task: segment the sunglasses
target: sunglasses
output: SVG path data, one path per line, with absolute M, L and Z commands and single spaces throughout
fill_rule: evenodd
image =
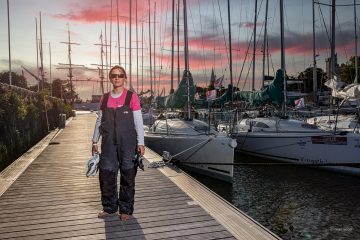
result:
M 125 74 L 121 73 L 123 74 L 111 74 L 110 77 L 113 78 L 125 78 Z

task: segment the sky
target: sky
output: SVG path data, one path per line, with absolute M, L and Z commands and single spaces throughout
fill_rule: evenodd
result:
M 57 78 L 67 80 L 68 71 L 63 64 L 69 64 L 68 45 L 70 31 L 71 53 L 71 63 L 82 66 L 73 70 L 73 80 L 92 80 L 90 81 L 74 81 L 75 88 L 83 100 L 90 99 L 92 94 L 100 94 L 99 70 L 102 60 L 104 65 L 112 66 L 118 64 L 124 66 L 128 74 L 127 88 L 131 86 L 138 92 L 150 89 L 150 40 L 151 46 L 153 89 L 158 93 L 169 93 L 171 74 L 172 17 L 172 0 L 103 0 L 9 0 L 10 38 L 11 66 L 13 71 L 22 74 L 22 65 L 36 75 L 37 66 L 41 66 L 40 53 L 36 51 L 40 43 L 40 12 L 41 21 L 43 64 L 47 82 Z M 230 0 L 230 25 L 228 21 L 228 0 L 187 0 L 187 14 L 189 45 L 189 60 L 190 70 L 197 85 L 204 87 L 209 84 L 212 68 L 218 78 L 224 75 L 224 86 L 230 83 L 229 58 L 229 24 L 231 31 L 231 38 L 233 70 L 233 84 L 243 90 L 250 90 L 252 81 L 253 43 L 255 0 Z M 301 71 L 313 65 L 312 22 L 312 0 L 284 0 L 284 33 L 286 70 L 289 75 L 297 76 Z M 336 31 L 335 44 L 339 63 L 344 63 L 355 54 L 355 41 L 354 32 L 355 26 L 353 0 L 337 0 L 336 15 Z M 325 69 L 325 59 L 330 56 L 330 36 L 331 8 L 326 4 L 331 4 L 331 0 L 319 0 L 320 4 L 315 4 L 315 32 L 317 61 L 318 67 Z M 269 64 L 265 71 L 272 75 L 280 66 L 280 23 L 279 0 L 268 0 L 268 28 Z M 262 51 L 265 20 L 265 0 L 257 0 L 257 7 L 255 65 L 255 89 L 260 89 L 263 67 Z M 9 58 L 7 0 L 0 0 L 0 72 L 9 71 Z M 183 9 L 183 0 L 180 0 L 179 21 L 179 44 L 177 38 L 177 18 L 175 13 L 175 34 L 174 87 L 177 87 L 178 61 L 177 49 L 179 45 L 180 73 L 184 70 Z M 25 76 L 31 84 L 36 84 L 36 80 L 25 71 Z M 105 91 L 111 89 L 110 84 L 105 84 Z M 119 25 L 117 25 L 117 8 L 119 13 Z M 103 43 L 103 54 L 101 54 L 101 38 Z M 131 28 L 130 26 L 130 2 L 131 6 Z M 357 18 L 357 31 L 359 31 L 358 16 Z M 131 52 L 130 47 L 130 30 L 131 29 Z M 119 26 L 119 45 L 117 27 Z M 149 35 L 149 20 L 150 26 L 151 39 Z M 360 15 L 358 5 L 356 11 Z

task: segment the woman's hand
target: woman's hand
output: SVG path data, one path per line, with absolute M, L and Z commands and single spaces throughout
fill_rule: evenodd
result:
M 92 146 L 92 155 L 96 154 L 94 153 L 98 154 L 99 153 L 98 149 L 98 145 L 95 143 L 93 143 Z
M 144 145 L 138 145 L 137 148 L 138 154 L 140 154 L 140 156 L 143 156 L 145 152 L 145 148 Z

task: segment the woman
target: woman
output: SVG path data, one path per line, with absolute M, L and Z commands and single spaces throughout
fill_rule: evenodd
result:
M 139 98 L 134 92 L 128 90 L 124 87 L 127 79 L 126 70 L 120 66 L 114 66 L 109 73 L 109 77 L 113 87 L 112 91 L 104 94 L 101 99 L 93 137 L 92 153 L 98 152 L 98 148 L 97 144 L 101 134 L 102 138 L 101 145 L 101 155 L 99 163 L 99 177 L 101 194 L 101 198 L 103 209 L 99 212 L 98 217 L 103 218 L 118 211 L 121 220 L 126 221 L 133 212 L 134 208 L 135 178 L 137 171 L 137 166 L 134 160 L 135 154 L 143 155 L 145 151 L 144 144 L 144 138 L 143 123 Z M 120 184 L 119 195 L 117 192 L 117 175 L 120 168 Z

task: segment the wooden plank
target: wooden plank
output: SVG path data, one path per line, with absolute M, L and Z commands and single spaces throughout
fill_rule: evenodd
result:
M 116 239 L 120 238 L 133 239 L 234 239 L 233 233 L 229 231 L 216 220 L 191 196 L 178 187 L 176 182 L 168 179 L 184 175 L 181 170 L 175 170 L 167 175 L 156 169 L 147 168 L 144 172 L 139 170 L 136 180 L 135 209 L 134 215 L 126 222 L 121 222 L 116 214 L 104 219 L 98 219 L 97 214 L 101 207 L 98 177 L 85 178 L 86 164 L 90 155 L 90 143 L 95 119 L 94 115 L 79 115 L 70 122 L 64 130 L 52 140 L 59 144 L 47 146 L 43 151 L 17 178 L 0 197 L 0 239 L 68 239 Z M 147 151 L 146 157 L 151 157 L 151 150 Z

